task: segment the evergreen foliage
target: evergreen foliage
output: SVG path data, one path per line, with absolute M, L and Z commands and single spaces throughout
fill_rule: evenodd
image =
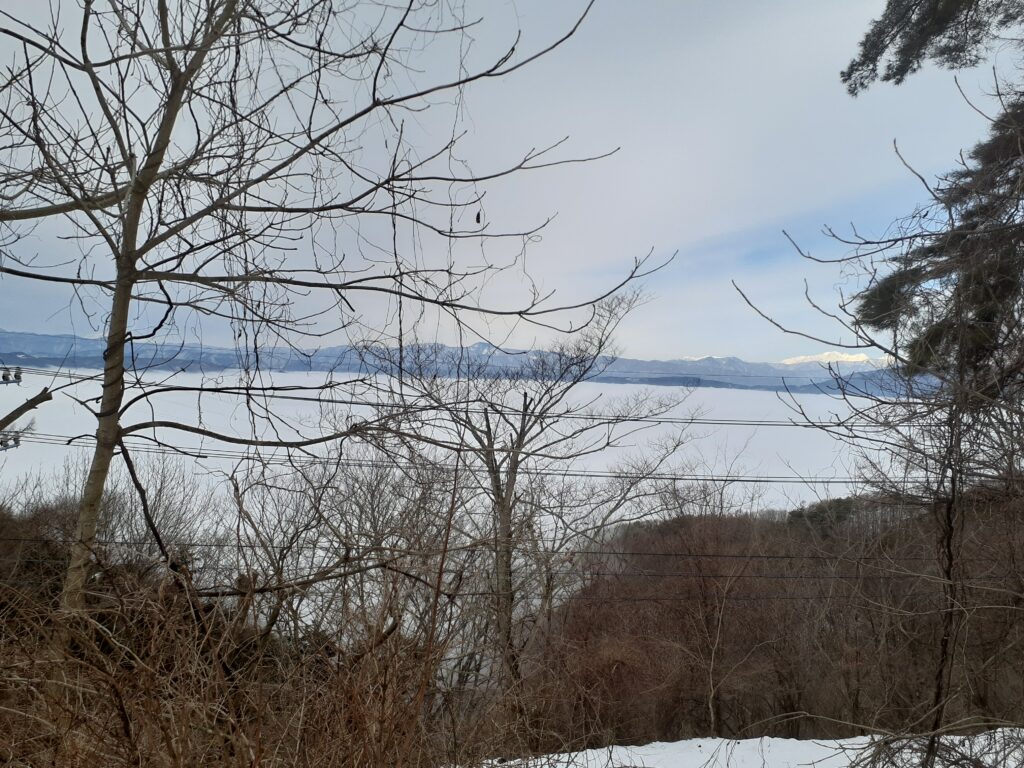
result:
M 885 256 L 885 268 L 858 297 L 854 313 L 864 327 L 890 333 L 905 368 L 912 374 L 927 372 L 966 384 L 967 390 L 984 399 L 1007 396 L 1024 373 L 1024 274 L 1024 93 L 1015 87 L 1003 100 L 1003 112 L 993 120 L 989 137 L 975 146 L 958 168 L 942 177 L 933 189 L 934 201 L 904 221 L 901 236 L 880 244 Z M 890 0 L 881 16 L 875 20 L 862 41 L 859 55 L 841 76 L 853 94 L 877 80 L 900 83 L 927 59 L 949 67 L 973 65 L 1004 35 L 1019 27 L 1024 17 L 1024 2 L 1013 0 Z
M 1024 18 L 1024 3 L 1019 0 L 889 0 L 881 16 L 874 20 L 860 44 L 859 54 L 842 73 L 842 78 L 851 94 L 857 94 L 877 80 L 899 84 L 909 75 L 917 71 L 925 61 L 931 60 L 947 67 L 958 68 L 976 65 L 999 36 L 1019 26 Z

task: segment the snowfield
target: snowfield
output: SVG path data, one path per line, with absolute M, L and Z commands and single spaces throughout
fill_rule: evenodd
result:
M 614 747 L 553 755 L 523 761 L 488 764 L 490 768 L 876 768 L 920 768 L 923 743 L 894 745 L 886 751 L 886 760 L 872 762 L 871 737 L 842 740 L 800 740 L 780 738 L 737 740 L 701 738 L 669 743 L 658 742 L 642 746 Z M 1004 729 L 970 737 L 946 737 L 941 741 L 936 768 L 1017 768 L 1024 765 L 1024 729 Z

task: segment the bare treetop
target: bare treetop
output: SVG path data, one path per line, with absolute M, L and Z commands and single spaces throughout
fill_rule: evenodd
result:
M 132 343 L 143 339 L 172 337 L 202 320 L 230 327 L 239 347 L 246 406 L 262 391 L 260 348 L 339 330 L 402 342 L 411 323 L 428 316 L 484 338 L 488 315 L 574 331 L 588 325 L 599 296 L 562 307 L 528 281 L 522 298 L 490 305 L 480 293 L 493 273 L 507 267 L 480 250 L 469 260 L 455 243 L 514 237 L 524 246 L 543 222 L 497 232 L 479 215 L 486 185 L 514 173 L 577 161 L 555 153 L 562 143 L 525 150 L 510 164 L 473 171 L 458 157 L 458 119 L 466 86 L 507 76 L 562 44 L 579 29 L 590 4 L 566 27 L 540 42 L 527 43 L 521 31 L 499 28 L 507 41 L 490 59 L 471 52 L 471 37 L 487 31 L 490 14 L 474 17 L 461 4 L 254 0 L 116 2 L 100 4 L 85 0 L 73 13 L 54 1 L 44 22 L 6 14 L 0 32 L 16 53 L 0 85 L 0 275 L 64 285 L 106 336 L 101 394 L 86 404 L 97 418 L 96 447 L 81 503 L 78 542 L 65 591 L 65 605 L 78 603 L 101 494 L 114 452 L 128 453 L 122 436 L 190 433 L 211 440 L 260 447 L 303 448 L 345 438 L 347 431 L 285 437 L 277 434 L 228 435 L 191 422 L 154 417 L 148 406 L 162 390 L 149 388 L 137 373 Z M 75 254 L 35 255 L 25 236 L 44 227 L 48 233 L 71 241 Z M 604 295 L 643 274 L 645 259 L 638 259 Z M 126 424 L 128 408 L 146 406 L 146 419 Z M 448 106 L 440 121 L 430 115 Z

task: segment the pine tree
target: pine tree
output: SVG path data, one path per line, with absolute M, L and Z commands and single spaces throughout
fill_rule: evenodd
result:
M 855 309 L 857 319 L 865 328 L 891 333 L 905 368 L 911 373 L 929 372 L 947 381 L 956 379 L 977 399 L 1007 398 L 1024 380 L 1024 224 L 1024 86 L 1017 85 L 1004 95 L 1002 114 L 993 120 L 989 137 L 975 146 L 959 168 L 943 176 L 933 189 L 934 200 L 903 221 L 900 236 L 885 243 L 869 243 L 884 253 L 884 268 L 859 296 Z M 859 54 L 841 75 L 851 93 L 856 94 L 877 80 L 900 83 L 928 60 L 950 68 L 974 65 L 997 43 L 1024 25 L 1024 0 L 889 0 L 883 14 L 875 20 L 861 42 Z
M 857 94 L 877 80 L 899 84 L 928 60 L 950 68 L 962 68 L 978 64 L 1001 36 L 1019 28 L 1024 18 L 1024 2 L 1020 0 L 889 0 L 881 16 L 874 20 L 861 42 L 859 54 L 842 73 L 842 79 L 852 94 Z

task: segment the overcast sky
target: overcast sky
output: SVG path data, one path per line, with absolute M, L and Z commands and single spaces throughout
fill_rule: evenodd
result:
M 467 94 L 468 154 L 476 164 L 502 152 L 540 146 L 570 135 L 571 154 L 592 154 L 620 147 L 616 155 L 592 164 L 569 166 L 513 179 L 488 192 L 485 207 L 488 218 L 536 221 L 556 211 L 558 216 L 528 253 L 528 269 L 546 287 L 571 300 L 613 282 L 636 255 L 678 256 L 646 285 L 653 299 L 627 321 L 620 333 L 621 352 L 630 357 L 665 358 L 711 354 L 766 361 L 821 351 L 820 345 L 781 333 L 750 312 L 731 286 L 734 279 L 767 311 L 787 323 L 830 336 L 832 329 L 805 306 L 803 280 L 823 303 L 834 302 L 842 279 L 835 269 L 815 266 L 798 257 L 781 232 L 785 229 L 817 256 L 842 255 L 845 249 L 820 235 L 823 224 L 845 229 L 852 222 L 867 234 L 881 234 L 892 220 L 911 211 L 926 193 L 893 153 L 894 139 L 915 168 L 928 177 L 948 169 L 985 131 L 985 120 L 959 95 L 953 73 L 928 69 L 898 88 L 882 84 L 853 100 L 838 81 L 869 21 L 882 10 L 882 0 L 815 2 L 808 0 L 602 0 L 569 44 L 513 77 L 471 88 Z M 57 332 L 68 330 L 66 296 L 25 289 L 6 279 L 0 285 L 5 298 L 0 327 L 15 330 Z M 501 12 L 533 31 L 535 42 L 560 30 L 579 4 L 545 2 L 500 3 Z M 981 93 L 992 90 L 992 72 L 984 68 L 959 75 L 961 84 L 982 109 L 991 105 Z
M 558 170 L 507 203 L 558 210 L 559 218 L 545 237 L 542 259 L 551 262 L 551 284 L 607 279 L 614 264 L 652 247 L 659 255 L 679 251 L 675 262 L 648 284 L 654 299 L 621 330 L 624 353 L 644 358 L 715 354 L 767 361 L 817 351 L 813 343 L 783 335 L 750 312 L 730 285 L 733 279 L 768 311 L 793 324 L 829 331 L 803 302 L 803 279 L 825 303 L 836 299 L 837 270 L 801 260 L 782 234 L 783 228 L 817 255 L 843 255 L 847 250 L 819 234 L 825 224 L 877 234 L 927 196 L 919 181 L 904 168 L 892 149 L 895 140 L 908 161 L 927 176 L 951 169 L 959 152 L 985 134 L 985 121 L 959 94 L 951 71 L 922 71 L 900 87 L 880 85 L 854 100 L 838 80 L 870 20 L 883 8 L 883 2 L 667 0 L 663 2 L 600 2 L 578 37 L 534 71 L 474 101 L 472 112 L 483 134 L 504 124 L 512 135 L 570 133 L 578 147 L 590 151 L 621 145 L 619 154 L 590 166 Z M 987 106 L 982 93 L 993 89 L 990 69 L 958 74 L 962 86 Z M 537 108 L 509 114 L 502 101 L 529 102 L 532 92 Z

